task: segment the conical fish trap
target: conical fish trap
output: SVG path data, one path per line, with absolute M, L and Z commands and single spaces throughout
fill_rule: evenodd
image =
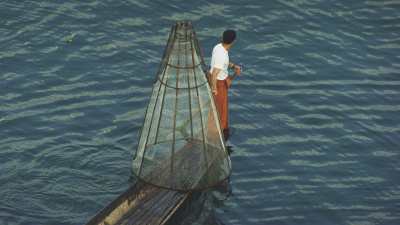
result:
M 142 128 L 137 151 L 133 163 L 133 173 L 142 181 L 158 186 L 170 189 L 186 191 L 197 189 L 204 189 L 215 185 L 226 179 L 230 175 L 231 163 L 224 145 L 217 113 L 205 72 L 206 68 L 201 54 L 199 44 L 192 26 L 190 22 L 178 22 L 172 27 L 156 81 L 153 86 L 152 95 L 146 111 L 144 124 Z

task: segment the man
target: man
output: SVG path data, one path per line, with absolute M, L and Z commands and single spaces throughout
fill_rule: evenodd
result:
M 228 114 L 228 89 L 230 86 L 234 76 L 233 77 L 228 75 L 228 68 L 233 68 L 235 72 L 235 76 L 241 74 L 241 67 L 229 61 L 229 57 L 228 52 L 232 46 L 235 40 L 236 36 L 236 32 L 233 30 L 227 30 L 223 32 L 222 38 L 222 42 L 216 45 L 213 49 L 212 53 L 210 75 L 211 73 L 211 84 L 212 92 L 214 96 L 215 103 L 220 117 L 220 122 L 221 128 L 223 132 L 225 141 L 229 138 Z

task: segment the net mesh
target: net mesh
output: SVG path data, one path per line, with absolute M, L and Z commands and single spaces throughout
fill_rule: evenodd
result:
M 216 109 L 205 72 L 205 65 L 194 30 L 190 22 L 178 22 L 172 27 L 157 77 L 146 112 L 144 124 L 142 128 L 137 151 L 133 163 L 133 173 L 142 181 L 158 186 L 170 189 L 187 191 L 198 189 L 204 189 L 218 184 L 229 176 L 231 167 L 229 158 L 224 145 Z

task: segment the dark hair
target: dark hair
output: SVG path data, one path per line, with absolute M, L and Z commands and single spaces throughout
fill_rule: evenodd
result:
M 233 30 L 226 30 L 223 32 L 222 41 L 225 44 L 230 44 L 235 40 L 236 36 L 236 32 Z

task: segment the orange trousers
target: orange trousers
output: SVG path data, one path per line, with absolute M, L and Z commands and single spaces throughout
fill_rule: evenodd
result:
M 217 95 L 214 95 L 214 99 L 219 116 L 220 121 L 220 125 L 224 135 L 225 140 L 227 140 L 229 135 L 229 125 L 228 121 L 229 119 L 228 112 L 229 114 L 228 107 L 228 84 L 226 80 L 217 80 Z

